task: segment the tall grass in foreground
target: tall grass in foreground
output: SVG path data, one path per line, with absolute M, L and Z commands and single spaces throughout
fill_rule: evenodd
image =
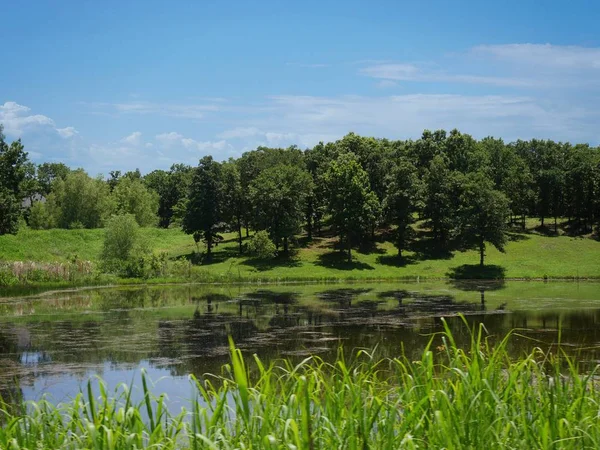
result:
M 70 403 L 54 406 L 45 401 L 29 404 L 25 415 L 14 415 L 5 410 L 0 433 L 0 447 L 9 449 L 28 448 L 82 448 L 105 449 L 165 448 L 222 449 L 244 448 L 287 449 L 311 449 L 486 448 L 600 448 L 600 399 L 594 372 L 582 374 L 573 360 L 563 355 L 551 355 L 535 349 L 527 356 L 511 360 L 507 351 L 510 334 L 494 346 L 485 339 L 482 327 L 472 334 L 470 349 L 460 349 L 456 345 L 447 327 L 445 332 L 433 338 L 417 362 L 406 358 L 378 359 L 362 350 L 348 364 L 341 350 L 336 363 L 327 363 L 314 356 L 295 366 L 285 361 L 265 367 L 256 357 L 250 371 L 239 350 L 231 346 L 231 365 L 225 366 L 224 375 L 201 382 L 192 377 L 197 397 L 192 403 L 192 410 L 173 415 L 166 409 L 164 396 L 154 397 L 149 391 L 146 378 L 142 377 L 144 400 L 138 404 L 132 404 L 130 388 L 122 385 L 112 399 L 103 385 L 96 399 L 90 386 Z

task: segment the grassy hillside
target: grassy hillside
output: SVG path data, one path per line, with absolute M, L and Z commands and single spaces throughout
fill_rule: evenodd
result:
M 427 278 L 441 278 L 451 276 L 466 278 L 476 277 L 499 278 L 572 278 L 600 278 L 600 242 L 589 237 L 551 236 L 542 235 L 531 229 L 522 233 L 512 233 L 504 255 L 490 246 L 487 251 L 486 266 L 483 272 L 478 269 L 478 253 L 474 251 L 461 252 L 456 251 L 445 254 L 432 254 L 423 242 L 412 252 L 407 252 L 403 259 L 397 258 L 395 249 L 391 243 L 382 241 L 369 250 L 355 250 L 353 263 L 347 263 L 343 255 L 334 248 L 338 240 L 333 237 L 318 237 L 309 243 L 300 242 L 295 254 L 289 258 L 260 261 L 238 255 L 234 234 L 225 234 L 225 241 L 216 247 L 212 263 L 192 267 L 192 274 L 205 274 L 207 278 L 282 279 L 372 279 L 416 277 Z M 103 230 L 50 230 L 42 231 L 24 230 L 15 236 L 0 236 L 0 261 L 37 261 L 42 262 L 65 261 L 76 254 L 78 258 L 97 262 L 102 244 Z M 165 229 L 148 228 L 141 231 L 143 238 L 156 252 L 166 251 L 170 260 L 186 260 L 196 248 L 192 238 L 177 229 Z

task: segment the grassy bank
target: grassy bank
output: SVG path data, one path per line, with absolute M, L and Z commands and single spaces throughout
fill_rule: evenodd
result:
M 141 230 L 142 239 L 157 253 L 166 252 L 168 260 L 168 273 L 150 282 L 180 282 L 185 281 L 208 282 L 303 281 L 467 278 L 568 279 L 600 278 L 600 242 L 589 236 L 548 235 L 536 231 L 537 222 L 531 220 L 525 232 L 512 232 L 504 254 L 488 246 L 485 268 L 478 267 L 479 256 L 476 251 L 436 253 L 430 250 L 426 240 L 420 241 L 400 259 L 391 243 L 381 239 L 370 249 L 356 249 L 353 262 L 348 263 L 343 254 L 336 249 L 337 239 L 333 237 L 315 237 L 310 243 L 301 237 L 294 252 L 290 257 L 267 260 L 258 260 L 238 254 L 238 246 L 234 234 L 225 234 L 225 240 L 215 248 L 212 261 L 191 265 L 192 254 L 198 250 L 191 237 L 176 229 L 145 228 Z M 30 261 L 62 264 L 73 260 L 90 261 L 96 268 L 103 240 L 103 230 L 24 230 L 15 236 L 0 236 L 0 261 Z M 141 282 L 138 280 L 120 280 L 97 273 L 70 285 Z M 33 277 L 17 284 L 42 284 L 46 281 L 58 282 L 62 280 L 37 280 Z
M 191 408 L 176 415 L 169 412 L 164 396 L 155 397 L 149 392 L 147 380 L 142 380 L 143 400 L 138 404 L 131 403 L 131 388 L 120 386 L 112 397 L 103 385 L 96 397 L 91 386 L 70 403 L 56 405 L 43 401 L 21 408 L 6 408 L 1 417 L 0 448 L 100 448 L 104 449 L 163 448 L 294 448 L 305 449 L 346 448 L 409 449 L 426 448 L 598 448 L 600 444 L 600 395 L 593 372 L 584 373 L 558 349 L 554 355 L 536 350 L 515 360 L 508 356 L 509 335 L 493 347 L 487 343 L 481 330 L 473 334 L 469 349 L 458 348 L 447 329 L 443 335 L 434 336 L 417 362 L 403 357 L 382 360 L 364 351 L 350 358 L 340 354 L 336 363 L 328 364 L 313 356 L 296 366 L 284 361 L 265 368 L 258 360 L 244 360 L 239 350 L 232 348 L 231 361 L 220 377 L 207 376 L 204 382 L 192 380 L 196 397 L 191 402 Z

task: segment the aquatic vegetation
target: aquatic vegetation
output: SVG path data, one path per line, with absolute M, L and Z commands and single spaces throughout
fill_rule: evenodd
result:
M 121 385 L 112 398 L 101 382 L 99 395 L 94 395 L 91 382 L 72 402 L 55 406 L 46 401 L 28 404 L 24 414 L 10 413 L 6 407 L 1 418 L 0 448 L 96 448 L 100 449 L 167 448 L 219 449 L 236 448 L 362 449 L 473 448 L 598 448 L 600 444 L 600 392 L 596 387 L 596 369 L 583 371 L 574 360 L 558 351 L 550 353 L 536 349 L 520 358 L 510 358 L 508 350 L 513 334 L 491 344 L 482 325 L 472 332 L 470 344 L 464 349 L 456 344 L 449 328 L 434 336 L 417 361 L 401 356 L 391 359 L 377 359 L 376 352 L 360 351 L 350 359 L 340 351 L 335 362 L 329 363 L 312 356 L 296 365 L 284 360 L 265 367 L 258 358 L 248 359 L 230 342 L 230 363 L 224 367 L 221 375 L 207 376 L 201 381 L 191 377 L 196 393 L 190 408 L 175 415 L 167 409 L 165 396 L 152 396 L 146 376 L 142 376 L 143 400 L 133 403 L 130 386 Z

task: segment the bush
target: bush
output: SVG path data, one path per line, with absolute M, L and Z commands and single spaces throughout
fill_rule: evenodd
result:
M 105 270 L 112 272 L 119 272 L 132 263 L 134 250 L 135 250 L 139 240 L 139 226 L 136 221 L 134 216 L 130 214 L 112 216 L 107 222 L 102 252 L 100 257 Z
M 35 201 L 31 207 L 29 213 L 29 224 L 30 228 L 37 230 L 44 229 L 48 229 L 52 227 L 52 218 L 45 204 L 40 201 Z
M 258 258 L 263 259 L 271 258 L 275 255 L 276 249 L 274 244 L 269 237 L 268 233 L 263 230 L 255 233 L 250 240 L 248 244 L 248 252 L 252 255 Z

